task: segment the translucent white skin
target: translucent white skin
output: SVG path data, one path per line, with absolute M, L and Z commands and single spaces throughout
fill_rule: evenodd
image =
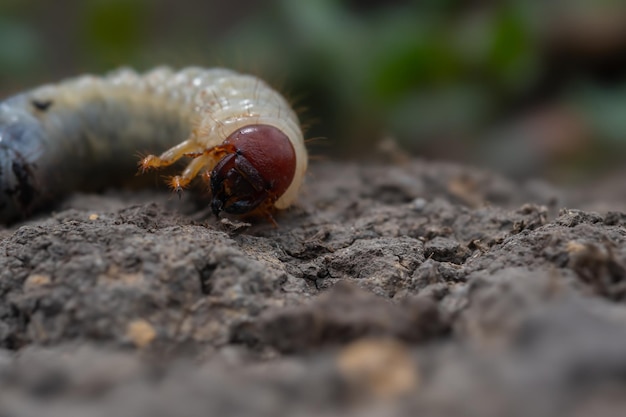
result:
M 160 67 L 142 75 L 128 69 L 122 69 L 101 77 L 87 75 L 54 84 L 46 85 L 0 102 L 0 221 L 10 221 L 18 215 L 24 215 L 74 189 L 92 189 L 106 185 L 107 176 L 112 178 L 128 169 L 129 161 L 135 166 L 138 152 L 160 153 L 184 142 L 196 152 L 202 152 L 220 144 L 233 132 L 244 126 L 259 124 L 274 126 L 289 138 L 296 155 L 296 166 L 293 180 L 285 192 L 273 204 L 281 210 L 292 204 L 302 183 L 307 166 L 307 154 L 297 115 L 282 96 L 257 77 L 239 74 L 227 69 L 207 69 L 191 67 L 176 72 L 166 67 Z

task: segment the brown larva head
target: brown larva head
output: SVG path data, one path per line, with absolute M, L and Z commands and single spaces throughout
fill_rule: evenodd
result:
M 294 149 L 288 137 L 278 128 L 268 125 L 251 125 L 240 128 L 228 137 L 222 144 L 232 146 L 234 152 L 228 154 L 217 163 L 210 175 L 210 186 L 212 194 L 211 207 L 213 212 L 217 215 L 222 211 L 233 214 L 244 214 L 249 213 L 264 203 L 273 204 L 287 189 L 293 180 L 296 164 L 296 157 Z

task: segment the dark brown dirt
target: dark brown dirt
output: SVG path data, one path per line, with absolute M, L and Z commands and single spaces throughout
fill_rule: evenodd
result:
M 278 216 L 279 229 L 264 223 L 251 226 L 234 220 L 217 221 L 187 193 L 181 201 L 159 191 L 110 191 L 102 195 L 74 195 L 51 214 L 0 231 L 0 414 L 6 416 L 278 416 L 405 416 L 551 416 L 622 415 L 626 402 L 626 186 L 619 180 L 572 191 L 555 188 L 540 182 L 515 183 L 491 173 L 457 165 L 414 161 L 402 166 L 328 163 L 314 165 L 298 206 Z

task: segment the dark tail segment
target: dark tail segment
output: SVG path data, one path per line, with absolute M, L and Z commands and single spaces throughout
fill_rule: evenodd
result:
M 37 211 L 48 208 L 71 192 L 78 190 L 99 190 L 105 187 L 128 183 L 136 170 L 136 151 L 141 148 L 160 152 L 174 145 L 188 134 L 188 126 L 177 111 L 149 106 L 145 109 L 135 109 L 130 98 L 132 91 L 115 102 L 97 94 L 86 94 L 77 108 L 68 108 L 53 100 L 37 101 L 29 91 L 0 102 L 0 224 L 5 224 L 26 218 Z
M 46 203 L 36 171 L 37 161 L 41 156 L 44 144 L 44 135 L 38 120 L 24 108 L 22 96 L 18 96 L 0 104 L 0 223 L 9 223 L 26 217 Z

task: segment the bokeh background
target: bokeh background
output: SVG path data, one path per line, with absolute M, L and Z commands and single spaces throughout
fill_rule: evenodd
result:
M 258 74 L 280 89 L 296 103 L 311 139 L 313 153 L 333 157 L 401 160 L 408 155 L 459 161 L 491 167 L 514 177 L 543 176 L 555 181 L 579 181 L 624 168 L 626 153 L 626 3 L 622 0 L 503 0 L 499 1 L 441 0 L 404 1 L 398 0 L 287 0 L 265 1 L 241 0 L 58 0 L 54 1 L 2 0 L 0 4 L 0 96 L 4 97 L 42 83 L 86 72 L 100 73 L 125 65 L 144 70 L 163 63 L 179 68 L 190 65 L 225 66 Z

